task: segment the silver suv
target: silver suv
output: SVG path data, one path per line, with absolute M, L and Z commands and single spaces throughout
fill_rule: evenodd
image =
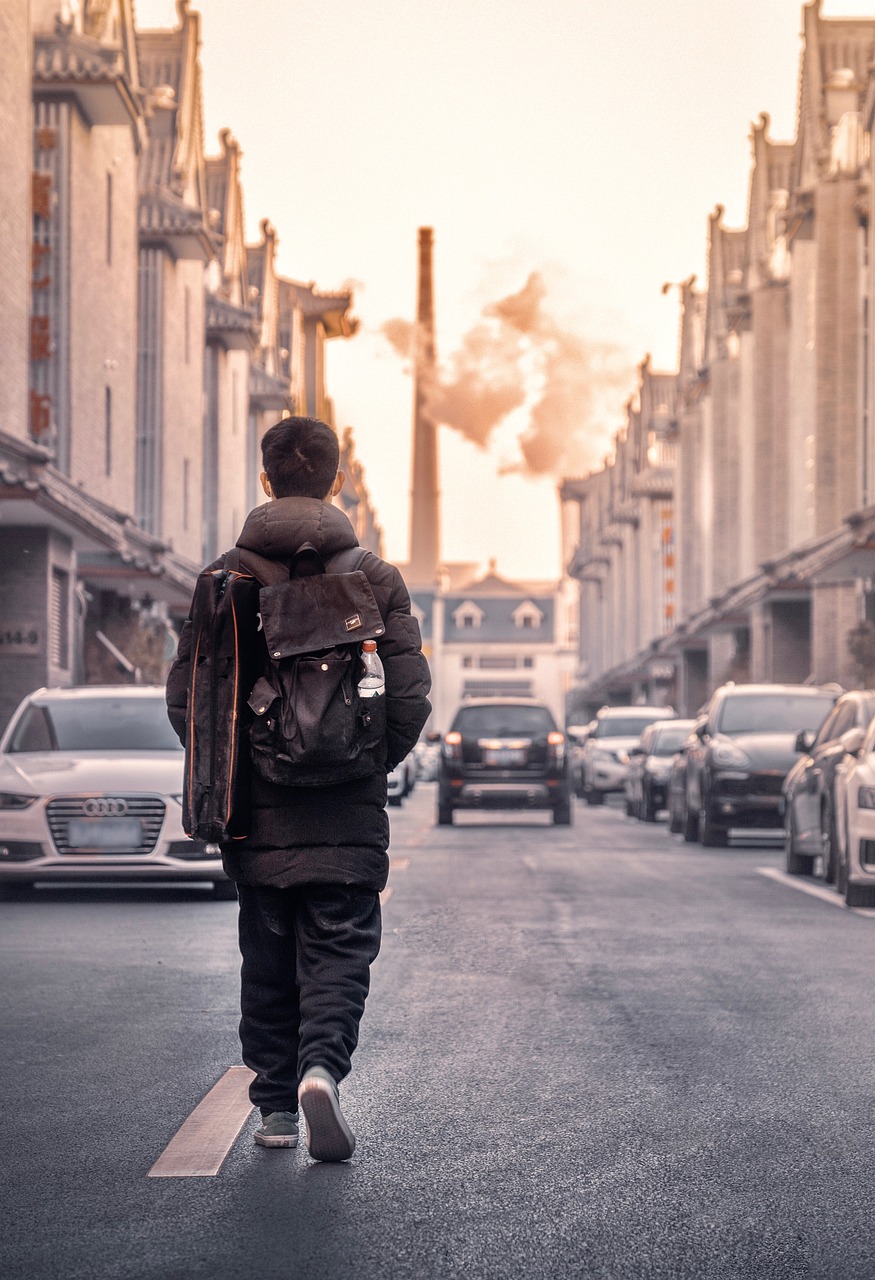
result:
M 580 792 L 590 805 L 602 804 L 607 793 L 624 791 L 629 761 L 629 750 L 637 745 L 644 729 L 656 720 L 676 718 L 676 712 L 672 707 L 642 706 L 605 706 L 597 713 L 584 747 L 580 779 Z

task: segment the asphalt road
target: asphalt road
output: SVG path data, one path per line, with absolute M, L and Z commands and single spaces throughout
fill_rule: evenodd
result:
M 349 1166 L 317 1165 L 299 1151 L 266 1151 L 252 1144 L 253 1115 L 217 1177 L 149 1179 L 149 1168 L 208 1089 L 238 1060 L 235 904 L 212 902 L 196 890 L 43 889 L 29 902 L 0 904 L 3 1227 L 0 1236 L 2 1280 L 307 1279 L 420 1280 L 455 1277 L 869 1278 L 875 1276 L 871 1199 L 875 1156 L 873 1010 L 875 920 L 797 891 L 757 870 L 781 864 L 775 847 L 705 850 L 607 809 L 578 808 L 573 828 L 552 828 L 541 815 L 464 815 L 452 829 L 432 826 L 433 788 L 422 784 L 402 811 L 392 810 L 395 855 L 382 951 L 344 1104 L 359 1144 Z

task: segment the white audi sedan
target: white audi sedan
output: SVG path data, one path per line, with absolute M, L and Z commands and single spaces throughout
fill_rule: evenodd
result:
M 236 890 L 223 873 L 219 847 L 190 839 L 181 828 L 184 753 L 168 721 L 163 687 L 92 686 L 68 689 L 40 689 L 19 705 L 0 741 L 0 890 L 9 895 L 29 890 L 38 881 L 211 881 L 215 897 L 230 897 Z

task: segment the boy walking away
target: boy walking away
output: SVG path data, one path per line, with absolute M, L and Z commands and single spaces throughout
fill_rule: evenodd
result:
M 340 1108 L 338 1085 L 348 1074 L 381 935 L 380 893 L 388 877 L 387 773 L 411 751 L 430 712 L 430 677 L 406 587 L 397 569 L 360 547 L 350 521 L 331 501 L 343 485 L 337 438 L 331 428 L 315 418 L 291 417 L 278 423 L 263 436 L 261 484 L 271 501 L 250 512 L 234 550 L 209 567 L 205 575 L 229 569 L 260 584 L 260 613 L 254 613 L 243 641 L 251 645 L 254 685 L 239 747 L 247 767 L 240 769 L 237 787 L 245 787 L 245 834 L 222 840 L 223 866 L 238 888 L 241 962 L 241 1036 L 243 1061 L 255 1072 L 249 1096 L 263 1117 L 255 1141 L 268 1148 L 297 1146 L 299 1105 L 306 1121 L 308 1153 L 317 1160 L 340 1161 L 351 1157 L 356 1142 Z M 324 573 L 323 584 L 340 572 L 348 582 L 356 576 L 375 610 L 373 631 L 385 676 L 385 732 L 380 710 L 379 734 L 338 782 L 330 768 L 294 764 L 295 746 L 276 750 L 269 735 L 295 719 L 295 688 L 304 689 L 304 674 L 286 681 L 271 711 L 269 698 L 277 693 L 283 614 L 286 602 L 300 597 L 283 592 L 301 574 Z M 199 654 L 192 655 L 193 631 L 191 617 L 183 629 L 167 688 L 168 713 L 175 730 L 191 752 L 190 718 L 197 714 Z M 221 707 L 220 720 L 237 725 L 237 705 Z M 286 617 L 290 631 L 314 620 Z M 363 621 L 354 611 L 345 624 L 353 629 Z M 218 697 L 212 689 L 212 714 Z

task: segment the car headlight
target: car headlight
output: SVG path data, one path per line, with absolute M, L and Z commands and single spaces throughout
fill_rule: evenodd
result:
M 713 744 L 711 751 L 711 759 L 717 766 L 733 768 L 746 768 L 752 763 L 749 757 L 739 746 L 727 740 Z
M 0 792 L 0 810 L 22 810 L 31 806 L 38 798 L 37 796 L 18 793 L 4 792 Z
M 875 787 L 867 786 L 861 786 L 858 792 L 858 807 L 868 809 L 875 809 Z

